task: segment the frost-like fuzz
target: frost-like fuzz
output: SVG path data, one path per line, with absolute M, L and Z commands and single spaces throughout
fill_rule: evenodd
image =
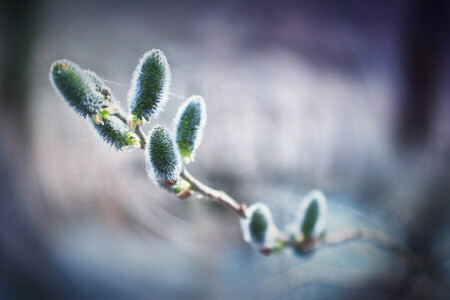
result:
M 106 142 L 118 150 L 122 150 L 124 147 L 137 145 L 138 141 L 138 138 L 123 122 L 118 119 L 114 117 L 107 118 L 109 119 L 102 118 L 102 124 L 100 123 L 97 124 L 94 120 L 91 120 L 93 127 L 102 138 Z
M 158 186 L 161 183 L 165 185 L 170 185 L 176 182 L 181 172 L 181 163 L 178 152 L 176 151 L 174 142 L 168 130 L 164 126 L 156 125 L 151 131 L 147 142 L 146 153 L 146 159 L 147 171 L 151 179 L 155 181 Z
M 116 101 L 113 94 L 112 94 L 111 90 L 105 83 L 94 71 L 85 69 L 84 71 L 86 75 L 94 84 L 96 88 L 96 91 L 100 92 L 104 98 L 104 101 L 112 103 Z
M 84 72 L 89 79 L 95 84 L 96 88 L 96 90 L 100 91 L 103 86 L 105 86 L 105 84 L 103 80 L 93 71 L 88 69 L 85 69 Z
M 136 68 L 132 79 L 130 89 L 128 93 L 128 97 L 130 112 L 134 115 L 136 115 L 138 120 L 144 118 L 148 121 L 151 117 L 157 117 L 159 113 L 162 109 L 168 98 L 171 77 L 169 64 L 163 52 L 157 49 L 153 49 L 144 54 Z
M 259 248 L 268 248 L 270 249 L 276 246 L 277 242 L 277 238 L 279 237 L 279 232 L 273 222 L 271 213 L 269 209 L 265 204 L 260 203 L 256 203 L 247 208 L 246 212 L 249 218 L 241 219 L 240 222 L 243 235 L 245 241 Z
M 327 203 L 326 199 L 324 195 L 321 191 L 317 190 L 313 190 L 304 197 L 300 203 L 297 215 L 296 221 L 292 224 L 289 227 L 294 235 L 303 235 L 303 237 L 307 239 L 316 238 L 320 237 L 324 233 L 326 229 L 327 223 Z
M 78 113 L 83 117 L 96 115 L 99 111 L 103 100 L 101 93 L 96 90 L 96 87 L 81 68 L 76 64 L 68 60 L 56 60 L 51 66 L 50 73 L 50 80 L 53 84 L 55 88 L 61 95 L 66 102 Z
M 184 102 L 179 108 L 176 116 L 174 120 L 177 146 L 180 154 L 183 159 L 190 161 L 194 159 L 196 151 L 201 142 L 206 121 L 206 104 L 201 96 L 194 95 Z

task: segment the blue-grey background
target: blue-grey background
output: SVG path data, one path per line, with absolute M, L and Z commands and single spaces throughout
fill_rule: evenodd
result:
M 420 256 L 449 241 L 450 156 L 449 7 L 447 1 L 249 1 L 40 1 L 3 1 L 1 5 L 0 89 L 0 298 L 73 298 L 80 299 L 181 298 L 224 299 L 373 298 L 448 297 L 450 290 L 449 262 L 444 262 L 417 276 L 410 276 L 402 259 L 370 244 L 356 242 L 321 250 L 309 257 L 299 257 L 289 252 L 264 258 L 243 242 L 237 217 L 227 209 L 201 199 L 180 200 L 159 190 L 146 176 L 142 151 L 116 152 L 97 137 L 88 124 L 65 104 L 48 81 L 50 63 L 64 57 L 95 71 L 105 79 L 124 107 L 131 76 L 140 57 L 148 50 L 159 47 L 166 55 L 172 70 L 172 96 L 160 117 L 144 127 L 146 132 L 156 123 L 172 126 L 172 120 L 182 99 L 200 93 L 207 102 L 208 124 L 191 172 L 208 184 L 225 191 L 243 203 L 265 202 L 271 209 L 280 229 L 293 219 L 300 198 L 311 189 L 322 189 L 329 199 L 329 232 L 353 226 L 365 226 L 386 231 Z

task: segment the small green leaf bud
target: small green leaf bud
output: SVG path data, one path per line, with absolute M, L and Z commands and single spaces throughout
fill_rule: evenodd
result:
M 153 117 L 157 117 L 168 99 L 169 90 L 171 77 L 169 64 L 163 52 L 157 49 L 154 49 L 144 54 L 136 68 L 131 82 L 131 86 L 128 94 L 129 108 L 131 113 L 137 116 L 137 120 L 145 119 L 148 120 Z
M 193 95 L 179 107 L 178 112 L 174 120 L 177 146 L 180 154 L 183 159 L 187 163 L 194 160 L 196 150 L 200 144 L 203 134 L 203 130 L 206 123 L 206 104 L 201 96 Z
M 191 194 L 191 184 L 187 181 L 181 178 L 179 178 L 176 182 L 176 183 L 170 186 L 165 185 L 161 182 L 157 182 L 158 186 L 162 189 L 174 194 L 181 199 L 183 199 L 188 198 Z

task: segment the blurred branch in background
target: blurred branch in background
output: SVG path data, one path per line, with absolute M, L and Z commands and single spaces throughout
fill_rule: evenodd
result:
M 4 133 L 9 135 L 9 143 L 16 143 L 23 148 L 17 151 L 26 151 L 29 149 L 26 144 L 29 137 L 27 117 L 29 96 L 29 85 L 31 69 L 30 65 L 32 49 L 39 24 L 38 17 L 40 9 L 40 1 L 11 1 L 5 0 L 0 3 L 2 10 L 2 16 L 4 24 L 2 35 L 3 35 L 0 77 L 0 90 L 1 120 L 5 129 Z
M 445 41 L 448 36 L 448 28 L 450 16 L 449 11 L 449 2 L 445 0 L 437 0 L 430 3 L 426 1 L 416 0 L 405 2 L 410 9 L 405 9 L 405 20 L 403 28 L 404 34 L 401 48 L 402 70 L 404 89 L 398 121 L 398 145 L 404 150 L 423 147 L 428 140 L 439 98 L 439 89 L 442 82 L 445 60 L 444 52 L 446 48 Z
M 0 298 L 65 298 L 68 285 L 56 263 L 51 256 L 48 245 L 36 224 L 36 219 L 28 210 L 25 205 L 26 201 L 23 197 L 29 197 L 31 191 L 26 177 L 20 172 L 24 169 L 18 169 L 18 163 L 10 158 L 9 149 L 3 144 L 4 136 L 1 132 L 0 139 L 0 258 L 0 276 L 1 280 L 0 291 Z M 37 200 L 35 193 L 32 200 Z
M 324 247 L 337 246 L 353 241 L 361 241 L 370 243 L 387 251 L 393 255 L 397 255 L 405 261 L 411 274 L 416 275 L 427 270 L 427 269 L 440 262 L 449 258 L 450 256 L 450 244 L 445 244 L 436 249 L 431 253 L 424 257 L 419 257 L 407 248 L 403 246 L 397 241 L 390 236 L 378 230 L 367 228 L 350 228 L 342 231 L 329 234 L 325 237 L 302 244 L 295 244 L 292 246 L 302 253 L 307 254 L 320 249 Z
M 0 274 L 1 281 L 0 292 L 0 298 L 64 298 L 67 294 L 68 283 L 64 281 L 61 271 L 51 256 L 46 239 L 44 239 L 35 215 L 36 211 L 30 213 L 28 205 L 30 199 L 39 202 L 40 195 L 32 181 L 33 164 L 30 160 L 30 135 L 28 117 L 28 112 L 30 69 L 31 53 L 37 29 L 39 25 L 38 18 L 40 7 L 40 1 L 3 1 L 0 3 L 3 26 L 1 47 L 0 76 L 0 195 Z

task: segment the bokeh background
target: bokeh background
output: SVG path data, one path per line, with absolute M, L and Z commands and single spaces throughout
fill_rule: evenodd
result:
M 195 298 L 200 299 L 295 299 L 410 298 L 414 297 L 447 298 L 450 293 L 450 261 L 443 261 L 421 274 L 410 274 L 401 258 L 367 243 L 355 242 L 319 251 L 308 257 L 299 257 L 288 251 L 265 258 L 243 242 L 237 217 L 225 208 L 198 198 L 182 201 L 158 189 L 147 177 L 142 151 L 118 152 L 101 142 L 85 120 L 78 117 L 57 94 L 47 78 L 51 62 L 64 57 L 100 74 L 125 106 L 131 75 L 141 55 L 149 49 L 159 48 L 167 55 L 172 71 L 172 95 L 162 115 L 144 128 L 146 132 L 156 123 L 169 126 L 183 98 L 200 93 L 208 105 L 208 124 L 195 163 L 189 168 L 196 177 L 246 203 L 264 202 L 271 208 L 280 229 L 292 219 L 301 197 L 311 189 L 322 189 L 329 199 L 329 232 L 357 225 L 383 230 L 421 256 L 450 241 L 450 100 L 449 1 L 252 1 L 248 0 L 210 1 L 68 1 L 42 0 L 38 1 L 1 1 L 0 15 L 0 298 L 101 299 Z

